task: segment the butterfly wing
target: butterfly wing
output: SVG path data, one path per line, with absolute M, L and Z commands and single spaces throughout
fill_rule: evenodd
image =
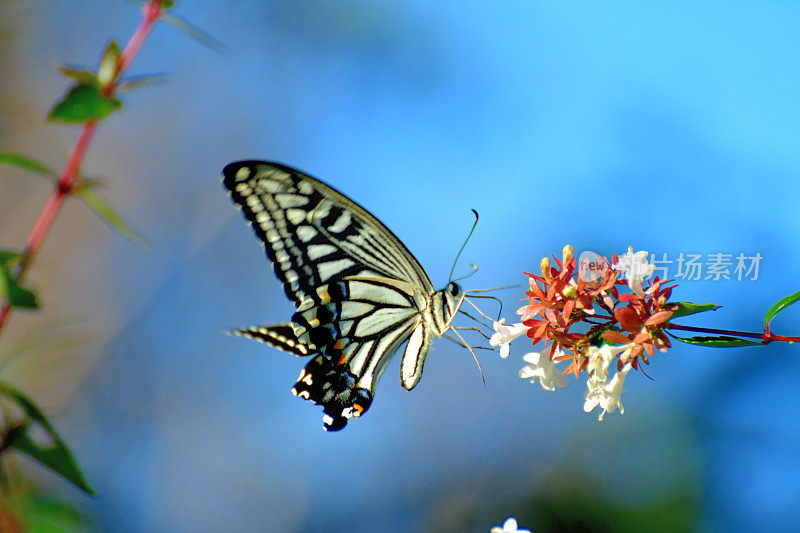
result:
M 226 330 L 227 334 L 246 338 L 260 342 L 293 354 L 299 356 L 307 356 L 315 353 L 309 347 L 301 342 L 296 336 L 294 332 L 294 326 L 290 323 L 267 326 L 256 326 L 240 329 Z
M 303 349 L 315 356 L 306 366 L 292 390 L 294 394 L 323 406 L 326 430 L 342 429 L 348 418 L 359 416 L 369 407 L 377 381 L 391 356 L 422 321 L 419 309 L 420 296 L 434 291 L 431 282 L 419 263 L 396 236 L 372 215 L 341 193 L 314 178 L 280 164 L 257 161 L 243 161 L 227 165 L 223 172 L 225 185 L 262 242 L 287 295 L 297 308 L 291 323 L 293 336 L 272 327 L 237 330 L 240 334 L 295 353 Z
M 223 171 L 225 185 L 263 243 L 289 298 L 299 307 L 306 296 L 313 296 L 314 290 L 324 284 L 354 275 L 370 275 L 404 281 L 430 293 L 433 288 L 430 280 L 418 261 L 394 234 L 377 219 L 357 204 L 331 187 L 303 173 L 280 164 L 258 161 L 242 161 L 227 165 Z

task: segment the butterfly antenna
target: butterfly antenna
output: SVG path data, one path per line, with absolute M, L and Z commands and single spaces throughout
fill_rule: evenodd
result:
M 515 288 L 519 288 L 521 285 L 518 284 L 514 285 L 510 285 L 492 288 L 486 289 L 474 289 L 466 291 L 469 294 L 476 293 L 489 292 L 498 290 L 502 290 Z
M 467 237 L 458 252 L 450 272 L 448 284 L 452 280 L 452 276 L 456 265 L 458 260 L 466 245 L 474 231 L 474 230 L 477 225 L 479 218 L 478 212 L 474 209 L 471 209 L 475 217 L 475 221 Z
M 469 265 L 471 266 L 473 270 L 468 274 L 452 280 L 450 281 L 457 281 L 468 278 L 475 274 L 478 270 L 478 269 L 477 265 L 473 264 Z M 452 276 L 452 272 L 451 270 L 451 274 Z

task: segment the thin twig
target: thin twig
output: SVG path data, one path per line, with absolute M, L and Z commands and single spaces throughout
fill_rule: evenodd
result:
M 86 121 L 55 188 L 44 207 L 32 229 L 14 273 L 14 279 L 17 284 L 22 282 L 62 206 L 66 197 L 71 194 L 75 187 L 81 165 L 97 128 L 97 120 L 91 119 Z M 139 25 L 121 53 L 116 66 L 115 72 L 111 79 L 101 90 L 103 96 L 110 96 L 114 91 L 121 73 L 125 71 L 139 51 L 155 23 L 162 13 L 161 0 L 151 0 L 142 6 L 142 18 Z M 12 308 L 7 301 L 0 309 L 0 334 L 8 321 Z
M 693 332 L 708 333 L 758 339 L 765 344 L 773 341 L 786 342 L 800 342 L 800 337 L 796 337 L 777 335 L 769 331 L 759 332 L 746 332 L 709 328 L 705 328 L 690 326 L 686 326 L 669 323 L 666 328 Z

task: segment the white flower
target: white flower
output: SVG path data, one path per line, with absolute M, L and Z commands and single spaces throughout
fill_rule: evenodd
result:
M 587 352 L 586 357 L 588 358 L 587 367 L 590 378 L 598 382 L 605 382 L 607 377 L 607 369 L 614 357 L 630 349 L 631 343 L 623 345 L 615 346 L 604 344 L 599 347 L 591 346 Z
M 628 284 L 635 293 L 643 296 L 642 282 L 644 278 L 653 274 L 655 270 L 655 265 L 647 262 L 647 257 L 648 253 L 644 251 L 633 253 L 633 248 L 629 246 L 628 251 L 625 255 L 619 257 L 617 264 L 613 266 L 614 270 L 621 271 L 625 273 Z
M 557 368 L 551 358 L 552 344 L 542 352 L 538 353 L 532 352 L 524 355 L 523 360 L 529 364 L 521 369 L 518 374 L 520 378 L 526 379 L 530 379 L 533 384 L 538 378 L 543 390 L 554 391 L 556 386 L 563 388 L 567 386 L 567 380 Z M 558 357 L 564 354 L 559 346 L 553 357 Z
M 502 527 L 496 526 L 491 529 L 490 533 L 531 533 L 531 531 L 527 529 L 518 529 L 518 524 L 516 518 L 510 517 L 503 523 Z
M 587 381 L 588 390 L 585 396 L 584 411 L 588 413 L 599 405 L 602 409 L 600 414 L 598 420 L 602 421 L 605 413 L 613 413 L 619 406 L 620 414 L 624 414 L 624 408 L 621 403 L 620 397 L 623 392 L 623 386 L 625 377 L 632 367 L 628 362 L 620 371 L 616 372 L 610 381 L 608 381 L 591 378 Z
M 518 337 L 526 333 L 530 328 L 520 323 L 509 325 L 505 325 L 505 318 L 501 318 L 500 320 L 493 323 L 493 327 L 495 331 L 490 340 L 490 346 L 500 346 L 500 355 L 503 359 L 508 357 L 510 348 L 509 344 Z
M 601 347 L 591 346 L 587 352 L 587 366 L 586 368 L 590 378 L 600 382 L 606 382 L 607 369 L 614 356 L 611 346 L 605 343 Z

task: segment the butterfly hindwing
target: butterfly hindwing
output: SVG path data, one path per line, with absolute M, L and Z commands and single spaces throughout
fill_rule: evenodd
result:
M 274 347 L 298 356 L 307 356 L 315 353 L 315 350 L 311 349 L 300 341 L 295 334 L 291 323 L 268 326 L 255 326 L 246 328 L 227 330 L 228 334 L 251 339 Z
M 357 385 L 357 377 L 349 370 L 345 364 L 340 364 L 332 358 L 324 355 L 317 355 L 306 364 L 291 392 L 295 395 L 323 406 L 323 421 L 325 429 L 329 431 L 336 431 L 345 427 L 348 419 L 358 417 L 368 409 L 372 401 L 373 395 L 371 391 Z
M 337 282 L 337 287 L 318 291 L 319 300 L 311 307 L 298 310 L 291 318 L 297 340 L 321 352 L 308 363 L 292 389 L 293 394 L 323 406 L 325 429 L 330 430 L 342 429 L 348 419 L 358 417 L 368 409 L 372 401 L 374 389 L 388 361 L 399 345 L 407 337 L 417 315 L 412 299 L 408 294 L 378 301 L 379 288 L 399 286 L 397 282 L 381 278 L 366 278 L 356 277 Z

